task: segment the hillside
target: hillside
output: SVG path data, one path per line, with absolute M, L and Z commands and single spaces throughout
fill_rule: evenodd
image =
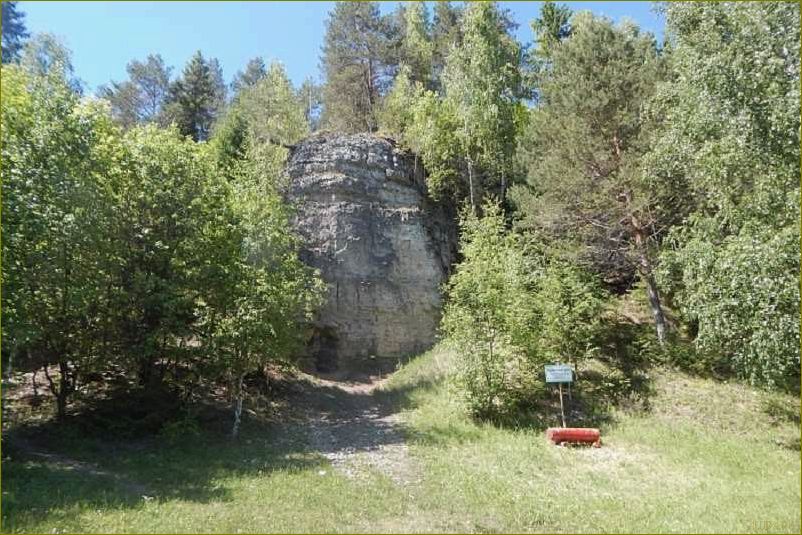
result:
M 464 416 L 448 387 L 454 353 L 440 347 L 412 360 L 389 377 L 344 382 L 288 375 L 280 386 L 286 405 L 271 405 L 246 422 L 241 443 L 232 443 L 218 432 L 185 428 L 175 435 L 129 441 L 79 437 L 75 428 L 30 435 L 26 450 L 4 447 L 3 532 L 275 532 L 322 532 L 336 527 L 344 532 L 746 532 L 799 533 L 800 525 L 799 398 L 757 390 L 739 383 L 703 379 L 659 367 L 648 371 L 648 388 L 622 396 L 598 412 L 604 443 L 602 448 L 558 448 L 547 443 L 541 426 L 529 423 L 513 429 L 477 423 Z M 596 368 L 615 375 L 609 364 L 590 363 Z M 579 382 L 577 389 L 603 386 Z

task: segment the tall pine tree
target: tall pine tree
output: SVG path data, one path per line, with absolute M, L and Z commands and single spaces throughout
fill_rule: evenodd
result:
M 99 94 L 110 102 L 113 115 L 116 121 L 126 128 L 139 124 L 158 121 L 162 117 L 163 107 L 169 93 L 171 68 L 166 66 L 161 56 L 150 54 L 144 62 L 136 60 L 130 62 L 126 68 L 129 76 L 128 80 L 121 82 L 112 82 L 107 86 L 100 87 Z
M 381 16 L 377 2 L 338 2 L 328 18 L 321 65 L 325 81 L 323 93 L 323 123 L 328 128 L 349 132 L 374 131 L 377 127 L 377 114 L 382 96 L 391 82 L 394 69 L 393 52 L 390 39 L 391 27 L 389 20 Z
M 573 17 L 571 37 L 551 48 L 549 54 L 550 67 L 540 72 L 537 88 L 540 98 L 520 145 L 520 155 L 534 199 L 520 189 L 515 196 L 524 218 L 523 225 L 533 227 L 558 241 L 562 240 L 576 247 L 578 259 L 587 261 L 611 283 L 627 283 L 629 277 L 638 274 L 646 286 L 659 340 L 663 341 L 666 325 L 653 270 L 657 241 L 669 222 L 662 210 L 678 192 L 661 188 L 640 171 L 641 159 L 646 147 L 649 126 L 642 115 L 642 104 L 653 95 L 657 81 L 663 76 L 663 68 L 653 35 L 641 33 L 632 23 L 615 26 L 611 21 L 583 12 Z
M 267 72 L 266 66 L 263 58 L 258 56 L 248 61 L 244 71 L 237 72 L 231 85 L 232 90 L 235 98 L 239 95 L 242 90 L 253 86 L 263 78 L 264 78 Z
M 24 42 L 29 36 L 24 20 L 25 14 L 18 10 L 18 2 L 14 1 L 4 1 L 2 4 L 2 63 L 7 63 L 18 61 Z
M 168 117 L 176 124 L 182 134 L 190 136 L 197 141 L 203 141 L 208 139 L 213 125 L 218 116 L 224 109 L 226 90 L 222 77 L 222 72 L 217 59 L 205 59 L 201 52 L 197 51 L 190 60 L 184 70 L 181 77 L 171 85 L 167 108 Z

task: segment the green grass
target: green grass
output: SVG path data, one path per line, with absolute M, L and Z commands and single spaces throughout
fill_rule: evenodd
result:
M 210 532 L 225 533 L 279 531 L 318 532 L 370 523 L 388 512 L 394 512 L 401 500 L 401 494 L 390 481 L 380 475 L 355 483 L 333 471 L 326 460 L 316 453 L 308 451 L 292 437 L 276 440 L 269 430 L 251 428 L 241 443 L 206 437 L 168 444 L 151 444 L 131 450 L 102 450 L 97 443 L 76 447 L 62 446 L 73 458 L 90 460 L 103 468 L 104 474 L 91 474 L 43 459 L 6 462 L 3 471 L 3 532 L 56 532 Z
M 470 420 L 450 393 L 446 378 L 454 365 L 452 353 L 437 348 L 407 364 L 390 378 L 381 396 L 403 410 L 416 483 L 401 487 L 377 471 L 362 479 L 349 479 L 335 471 L 323 456 L 310 449 L 297 427 L 248 419 L 238 444 L 210 432 L 173 442 L 156 437 L 131 444 L 62 431 L 52 434 L 51 449 L 68 458 L 92 463 L 96 471 L 3 448 L 3 532 L 228 532 L 741 532 L 800 533 L 799 397 L 761 391 L 736 383 L 723 383 L 666 370 L 650 370 L 635 403 L 617 392 L 616 380 L 600 380 L 586 389 L 607 400 L 600 417 L 604 446 L 600 449 L 554 447 L 546 442 L 542 427 L 502 428 Z M 599 377 L 618 377 L 598 361 L 591 366 Z
M 800 460 L 799 399 L 793 396 L 759 391 L 737 383 L 722 383 L 665 370 L 651 371 L 648 398 L 635 409 L 611 406 L 602 428 L 603 448 L 557 448 L 546 442 L 542 429 L 506 429 L 475 423 L 464 415 L 443 383 L 410 389 L 429 376 L 447 376 L 450 357 L 446 351 L 434 351 L 396 374 L 388 387 L 405 393 L 412 408 L 408 414 L 415 454 L 427 475 L 423 492 L 429 504 L 447 504 L 431 514 L 438 521 L 432 528 L 445 531 L 580 532 L 800 532 Z

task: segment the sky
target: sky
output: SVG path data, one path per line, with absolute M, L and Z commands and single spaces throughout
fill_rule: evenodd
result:
M 120 81 L 126 78 L 125 65 L 133 59 L 144 59 L 149 53 L 159 53 L 177 76 L 194 51 L 199 50 L 207 57 L 216 57 L 222 65 L 226 81 L 230 82 L 236 72 L 243 69 L 249 59 L 258 56 L 282 62 L 294 83 L 298 86 L 308 76 L 319 78 L 319 56 L 324 34 L 326 17 L 335 2 L 241 1 L 183 2 L 179 1 L 22 1 L 18 5 L 26 15 L 26 24 L 31 33 L 50 32 L 61 38 L 72 52 L 76 73 L 90 91 L 111 80 Z M 652 2 L 593 2 L 564 2 L 575 11 L 588 9 L 618 21 L 625 16 L 630 18 L 662 39 L 664 20 L 654 12 Z M 511 10 L 518 25 L 517 36 L 521 42 L 532 42 L 529 23 L 539 12 L 542 2 L 498 2 Z M 381 2 L 382 13 L 392 11 L 399 2 Z

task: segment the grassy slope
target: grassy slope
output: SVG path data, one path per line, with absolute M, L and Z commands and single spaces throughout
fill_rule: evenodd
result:
M 504 429 L 475 423 L 466 418 L 450 396 L 444 382 L 431 383 L 431 376 L 446 377 L 453 358 L 444 350 L 434 350 L 394 375 L 388 388 L 407 392 L 412 409 L 408 415 L 416 452 L 427 476 L 423 493 L 435 511 L 430 512 L 440 530 L 582 532 L 800 532 L 800 500 L 799 401 L 796 397 L 761 392 L 739 384 L 720 383 L 665 370 L 653 371 L 649 410 L 627 411 L 612 408 L 611 420 L 602 427 L 604 448 L 557 448 L 548 444 L 541 429 Z
M 175 443 L 152 440 L 129 446 L 67 434 L 53 437 L 54 449 L 71 458 L 93 462 L 101 471 L 67 465 L 60 460 L 26 456 L 3 450 L 3 531 L 50 532 L 308 532 L 337 531 L 580 532 L 800 532 L 799 398 L 757 391 L 741 385 L 714 382 L 667 371 L 652 372 L 648 411 L 612 408 L 603 426 L 604 448 L 556 448 L 546 443 L 542 429 L 504 429 L 472 422 L 460 411 L 443 380 L 453 365 L 451 353 L 438 348 L 410 362 L 388 381 L 384 400 L 405 407 L 412 458 L 421 483 L 401 488 L 379 473 L 353 481 L 333 471 L 325 459 L 309 448 L 292 426 L 258 425 L 250 419 L 239 444 L 206 434 Z

